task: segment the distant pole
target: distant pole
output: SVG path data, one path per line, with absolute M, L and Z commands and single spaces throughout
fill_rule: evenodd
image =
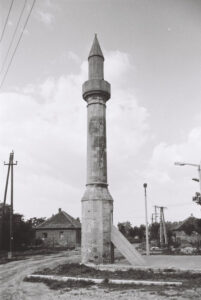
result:
M 11 170 L 11 195 L 10 212 L 10 244 L 9 248 L 8 257 L 10 259 L 12 258 L 13 242 L 13 180 L 14 182 L 13 173 L 13 165 L 17 165 L 17 161 L 15 164 L 14 162 L 14 154 L 13 150 L 10 154 L 9 161 L 9 163 L 4 163 L 4 165 L 8 165 L 9 170 Z M 7 188 L 8 183 L 6 180 L 6 190 Z M 8 176 L 9 176 L 8 174 L 7 178 L 8 180 Z M 6 192 L 7 194 L 7 191 Z
M 4 241 L 3 237 L 4 231 L 4 221 L 5 215 L 4 217 L 5 212 L 6 200 L 7 196 L 8 184 L 10 172 L 10 165 L 9 163 L 8 168 L 6 182 L 6 184 L 4 194 L 4 200 L 2 210 L 1 230 L 0 237 L 0 248 L 2 251 L 4 247 L 3 243 Z
M 168 208 L 166 207 L 161 206 L 157 206 L 155 207 L 160 209 L 160 247 L 164 246 L 163 245 L 165 240 L 165 244 L 166 246 L 168 242 L 167 239 L 167 234 L 165 222 L 164 213 L 164 209 Z
M 13 242 L 13 162 L 14 154 L 12 151 L 11 156 L 11 162 L 10 160 L 11 168 L 11 204 L 10 221 L 10 255 L 12 259 Z
M 148 257 L 149 253 L 149 244 L 148 229 L 148 221 L 147 214 L 148 216 L 147 211 L 147 192 L 146 194 L 147 183 L 144 183 L 143 185 L 144 189 L 145 201 L 145 213 L 146 229 L 146 254 Z
M 155 223 L 157 223 L 157 206 L 156 205 L 154 206 L 155 210 Z
M 160 247 L 164 246 L 163 245 L 163 230 L 162 215 L 162 209 L 164 208 L 160 207 Z
M 162 209 L 162 215 L 163 229 L 164 235 L 165 245 L 169 244 L 168 243 L 167 236 L 166 226 L 165 224 L 164 211 L 164 206 Z

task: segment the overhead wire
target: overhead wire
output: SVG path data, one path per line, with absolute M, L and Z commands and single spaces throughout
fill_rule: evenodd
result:
M 3 38 L 4 34 L 4 32 L 5 32 L 8 21 L 12 8 L 14 1 L 15 0 L 12 0 L 11 3 L 11 5 L 10 5 L 8 13 L 6 18 L 5 23 L 3 27 L 3 31 L 2 31 L 0 39 L 0 44 Z
M 25 22 L 19 38 L 15 48 L 12 55 L 9 63 L 5 72 L 2 80 L 0 84 L 0 88 L 1 88 L 4 82 L 8 72 L 11 65 L 16 52 L 18 47 L 21 40 L 26 27 L 31 14 L 36 1 L 37 0 L 33 0 L 31 7 Z
M 4 58 L 4 60 L 2 64 L 2 66 L 0 70 L 0 74 L 1 74 L 3 70 L 6 63 L 6 61 L 8 57 L 10 50 L 13 44 L 14 38 L 15 40 L 16 33 L 18 29 L 23 14 L 28 0 L 25 0 L 24 3 L 24 4 L 19 17 L 14 31 L 12 36 L 11 41 L 9 45 L 9 47 Z

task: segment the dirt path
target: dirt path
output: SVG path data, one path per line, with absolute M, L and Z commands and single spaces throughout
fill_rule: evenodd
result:
M 24 260 L 7 263 L 9 264 L 0 265 L 0 300 L 79 300 L 90 300 L 94 299 L 115 300 L 166 300 L 175 299 L 173 300 L 190 299 L 200 299 L 201 295 L 201 289 L 185 291 L 182 295 L 175 290 L 162 290 L 165 288 L 159 287 L 159 294 L 155 291 L 151 291 L 144 288 L 133 290 L 110 290 L 106 288 L 105 289 L 95 286 L 85 289 L 73 289 L 71 290 L 67 288 L 59 290 L 50 290 L 44 283 L 38 283 L 24 282 L 23 280 L 26 275 L 30 274 L 39 269 L 43 269 L 46 267 L 55 267 L 59 264 L 73 262 L 80 262 L 80 256 L 78 252 L 74 251 L 69 251 L 57 254 L 42 256 L 37 256 Z
M 41 268 L 49 267 L 53 267 L 59 264 L 66 262 L 79 262 L 80 258 L 77 252 L 73 251 L 69 252 L 70 251 L 57 254 L 45 256 L 35 256 L 26 260 L 17 261 L 8 263 L 0 266 L 0 300 L 18 300 L 39 299 L 43 300 L 48 299 L 55 299 L 51 296 L 52 292 L 43 284 L 33 284 L 22 282 L 25 276 L 32 273 L 37 270 Z M 46 299 L 46 294 L 51 294 L 47 297 Z

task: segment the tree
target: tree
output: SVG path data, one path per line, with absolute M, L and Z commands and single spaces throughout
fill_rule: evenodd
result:
M 46 219 L 45 217 L 38 218 L 36 217 L 32 217 L 34 218 L 30 218 L 27 222 L 29 222 L 32 226 L 34 228 L 43 223 Z
M 159 230 L 160 224 L 158 223 L 152 223 L 149 229 L 150 231 L 150 240 L 158 240 L 159 238 Z
M 37 218 L 35 217 L 25 221 L 23 215 L 15 213 L 14 215 L 13 213 L 13 250 L 21 250 L 28 247 L 29 246 L 33 243 L 35 236 L 35 226 L 39 225 L 40 223 L 44 222 L 45 218 Z M 3 221 L 3 230 L 2 245 L 2 249 L 5 250 L 9 250 L 10 246 L 10 215 L 9 211 L 5 213 Z
M 141 240 L 145 239 L 145 225 L 140 225 L 139 230 L 139 239 Z
M 118 226 L 117 224 L 119 230 L 125 237 L 129 238 L 130 236 L 130 231 L 132 228 L 131 223 L 128 221 L 120 223 L 118 223 Z

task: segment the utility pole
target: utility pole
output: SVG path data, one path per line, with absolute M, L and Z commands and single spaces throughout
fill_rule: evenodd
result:
M 169 244 L 168 243 L 167 238 L 167 233 L 165 224 L 164 211 L 164 206 L 162 209 L 162 217 L 163 229 L 164 237 L 165 245 Z
M 155 207 L 160 209 L 160 246 L 163 246 L 164 242 L 166 246 L 168 242 L 167 239 L 167 234 L 165 222 L 164 213 L 164 209 L 166 209 L 166 207 L 160 206 L 155 206 Z
M 8 166 L 8 170 L 7 175 L 6 184 L 4 196 L 4 203 L 3 212 L 4 214 L 5 203 L 6 205 L 6 200 L 8 185 L 10 170 L 11 172 L 11 192 L 10 209 L 10 243 L 9 247 L 8 258 L 10 259 L 12 258 L 13 242 L 13 186 L 14 182 L 13 173 L 13 166 L 16 165 L 17 165 L 17 160 L 15 163 L 14 160 L 14 153 L 13 150 L 10 154 L 9 161 L 9 163 L 5 163 L 3 164 Z
M 149 253 L 149 242 L 148 231 L 148 227 L 147 212 L 147 192 L 146 194 L 147 183 L 144 183 L 143 185 L 144 189 L 145 201 L 145 213 L 146 229 L 146 254 L 148 257 Z
M 8 168 L 6 180 L 6 182 L 4 194 L 4 198 L 2 210 L 1 228 L 1 232 L 0 237 L 1 235 L 1 242 L 0 240 L 1 246 L 0 244 L 0 249 L 3 250 L 3 242 L 4 238 L 3 240 L 4 226 L 4 222 L 5 208 L 7 195 L 8 185 L 9 178 L 10 172 L 10 165 L 9 163 Z M 9 160 L 10 162 L 10 159 Z
M 154 217 L 154 213 L 152 213 L 151 218 L 151 223 L 153 224 Z
M 158 215 L 157 214 L 157 206 L 154 206 L 155 211 L 154 216 L 155 214 L 155 223 L 157 223 L 157 219 Z
M 162 215 L 162 207 L 160 207 L 160 246 L 164 245 L 163 244 L 163 230 Z

